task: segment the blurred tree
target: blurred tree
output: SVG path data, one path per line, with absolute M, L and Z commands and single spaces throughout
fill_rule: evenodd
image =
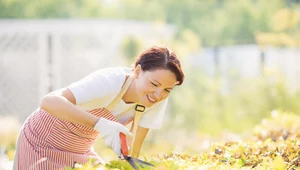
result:
M 171 45 L 172 49 L 176 49 L 176 53 L 180 59 L 188 62 L 187 64 L 191 61 L 186 61 L 190 59 L 186 57 L 194 54 L 195 53 L 199 52 L 199 51 L 201 47 L 201 42 L 197 37 L 196 33 L 189 29 L 184 29 L 186 30 L 183 30 L 179 37 L 171 42 L 167 43 Z
M 270 23 L 271 27 L 271 31 L 261 32 L 257 32 L 255 36 L 257 44 L 260 46 L 261 52 L 261 67 L 263 77 L 264 75 L 264 49 L 267 45 L 283 47 L 300 47 L 300 14 L 297 10 L 297 6 L 296 9 L 290 8 L 283 8 L 276 11 L 271 18 Z
M 273 15 L 272 20 L 272 30 L 269 32 L 258 32 L 256 35 L 256 40 L 257 42 L 262 48 L 267 45 L 286 47 L 300 47 L 300 14 L 297 10 L 284 8 L 279 10 Z
M 121 49 L 122 53 L 126 59 L 127 64 L 131 64 L 133 63 L 135 58 L 136 58 L 138 54 L 141 50 L 143 46 L 143 44 L 142 40 L 138 39 L 139 38 L 132 36 L 128 36 L 130 37 L 125 38 L 122 43 L 121 45 Z
M 207 1 L 191 0 L 182 1 L 178 0 L 169 0 L 161 1 L 155 0 L 151 1 L 143 0 L 117 0 L 113 1 L 95 0 L 47 0 L 26 2 L 19 0 L 2 0 L 0 3 L 0 17 L 3 18 L 105 18 L 115 18 L 132 19 L 144 21 L 165 21 L 176 26 L 178 31 L 175 38 L 179 38 L 181 33 L 182 35 L 186 29 L 193 31 L 198 39 L 201 40 L 203 46 L 210 46 L 214 47 L 224 45 L 255 43 L 255 32 L 267 32 L 271 31 L 271 18 L 274 12 L 284 7 L 288 4 L 291 6 L 299 5 L 298 0 L 274 0 L 270 3 L 264 0 L 242 0 L 238 1 L 230 0 L 211 0 Z
M 0 3 L 0 17 L 3 18 L 78 18 L 95 17 L 100 16 L 102 7 L 98 1 L 92 0 L 49 0 L 33 1 L 11 0 L 2 0 Z

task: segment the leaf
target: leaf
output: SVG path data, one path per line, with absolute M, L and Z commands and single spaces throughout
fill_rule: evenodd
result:
M 272 167 L 277 170 L 282 170 L 286 169 L 286 165 L 283 158 L 281 157 L 283 156 L 278 155 L 280 156 L 275 157 L 274 161 L 273 162 Z

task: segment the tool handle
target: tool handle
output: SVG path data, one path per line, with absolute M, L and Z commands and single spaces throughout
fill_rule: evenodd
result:
M 128 148 L 126 136 L 124 133 L 120 133 L 121 147 L 121 152 L 123 155 L 124 156 L 128 156 L 129 152 L 128 153 Z

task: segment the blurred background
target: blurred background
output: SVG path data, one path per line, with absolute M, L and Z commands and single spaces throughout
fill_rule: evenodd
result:
M 212 142 L 224 140 L 239 140 L 251 135 L 253 127 L 271 114 L 272 110 L 279 110 L 300 114 L 300 66 L 300 0 L 203 0 L 162 0 L 49 0 L 32 1 L 10 0 L 0 0 L 0 140 L 0 164 L 4 167 L 1 161 L 12 159 L 18 131 L 26 119 L 39 105 L 40 99 L 46 94 L 80 79 L 95 70 L 111 66 L 130 66 L 138 54 L 151 46 L 161 44 L 169 46 L 180 58 L 187 78 L 182 86 L 175 89 L 172 93 L 162 129 L 151 131 L 145 142 L 141 155 L 148 156 L 173 152 L 193 155 L 208 150 Z M 98 153 L 107 161 L 115 159 L 113 153 L 104 147 L 100 138 L 95 147 Z

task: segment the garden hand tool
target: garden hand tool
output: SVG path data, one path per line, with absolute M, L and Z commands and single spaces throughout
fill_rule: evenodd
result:
M 142 165 L 153 166 L 154 168 L 154 165 L 149 163 L 136 158 L 131 157 L 128 153 L 128 149 L 127 142 L 125 134 L 121 133 L 120 132 L 121 148 L 121 154 L 126 161 L 136 170 L 138 170 L 138 167 L 136 163 L 138 163 Z
M 120 149 L 121 145 L 119 137 L 119 133 L 122 133 L 128 135 L 132 135 L 130 131 L 123 125 L 117 122 L 108 120 L 108 119 L 101 117 L 97 123 L 96 124 L 94 128 L 96 130 L 99 132 L 104 140 L 107 147 L 112 149 L 118 156 L 121 156 L 121 151 L 120 153 L 121 147 Z

